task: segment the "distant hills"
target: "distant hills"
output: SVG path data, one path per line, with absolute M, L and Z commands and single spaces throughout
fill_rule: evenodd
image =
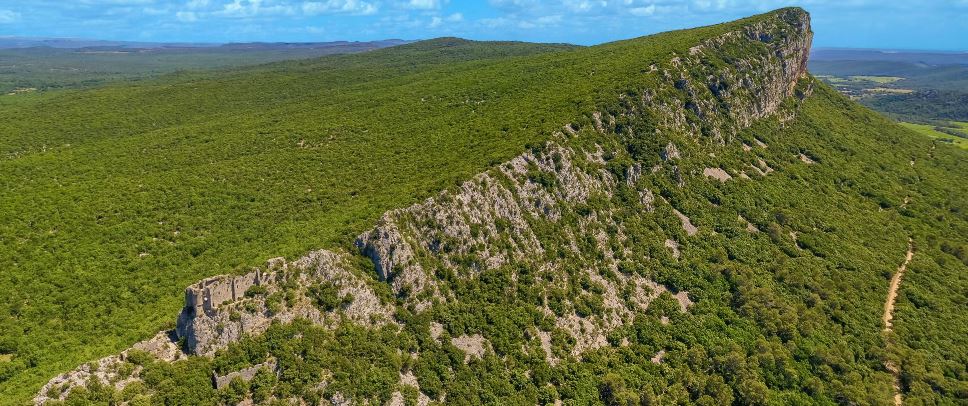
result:
M 868 107 L 916 127 L 924 133 L 955 144 L 968 147 L 968 132 L 964 130 L 968 117 L 968 52 L 859 49 L 828 49 L 813 50 L 809 67 L 810 71 L 829 84 Z
M 395 39 L 362 42 L 347 41 L 293 43 L 267 43 L 261 42 L 217 44 L 213 43 L 158 43 L 44 38 L 0 37 L 0 95 L 19 95 L 41 91 L 95 87 L 122 80 L 142 80 L 176 72 L 231 68 L 287 60 L 314 58 L 329 55 L 356 53 L 406 44 L 411 41 Z
M 908 50 L 866 49 L 836 48 L 817 48 L 811 52 L 811 63 L 827 61 L 842 61 L 849 60 L 856 61 L 901 62 L 925 66 L 948 65 L 968 65 L 968 51 L 930 51 Z
M 413 41 L 397 39 L 392 39 L 373 41 L 341 41 L 319 42 L 251 42 L 241 43 L 149 42 L 99 40 L 64 38 L 12 37 L 0 37 L 0 49 L 15 49 L 41 47 L 65 49 L 80 49 L 91 48 L 129 50 L 201 48 L 205 49 L 217 48 L 228 49 L 308 49 L 335 48 L 381 48 L 409 43 Z

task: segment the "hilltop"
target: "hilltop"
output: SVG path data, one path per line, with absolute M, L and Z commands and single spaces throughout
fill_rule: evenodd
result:
M 961 312 L 968 279 L 966 152 L 923 138 L 852 102 L 809 75 L 806 69 L 812 33 L 804 10 L 784 9 L 734 22 L 588 47 L 439 39 L 357 54 L 203 74 L 187 74 L 3 105 L 0 118 L 12 124 L 0 130 L 0 228 L 0 260 L 14 265 L 0 278 L 10 316 L 0 327 L 1 350 L 10 359 L 0 366 L 0 397 L 13 400 L 198 404 L 283 400 L 388 403 L 464 402 L 469 403 L 888 403 L 894 396 L 940 402 L 965 395 L 966 315 Z M 906 266 L 892 320 L 893 331 L 883 332 L 882 312 L 894 272 Z

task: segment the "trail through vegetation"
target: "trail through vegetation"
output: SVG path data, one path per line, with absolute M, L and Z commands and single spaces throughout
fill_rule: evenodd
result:
M 893 276 L 890 285 L 884 308 L 883 320 L 885 327 L 884 332 L 893 332 L 893 327 L 892 322 L 894 307 L 903 274 L 906 270 L 907 266 L 913 258 L 914 252 L 913 240 L 909 239 L 908 248 L 905 259 Z M 894 390 L 894 402 L 897 406 L 902 404 L 900 381 L 900 368 L 891 361 L 885 361 L 885 367 L 892 373 L 894 380 L 893 386 Z

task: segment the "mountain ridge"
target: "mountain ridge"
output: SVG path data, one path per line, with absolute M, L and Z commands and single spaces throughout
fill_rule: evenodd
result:
M 376 228 L 357 237 L 356 245 L 362 254 L 370 259 L 380 280 L 390 284 L 401 305 L 422 313 L 435 302 L 458 300 L 439 291 L 434 275 L 424 270 L 416 258 L 436 255 L 451 268 L 459 260 L 452 257 L 475 251 L 474 245 L 492 246 L 503 238 L 494 224 L 512 224 L 511 251 L 478 258 L 472 268 L 492 269 L 527 258 L 521 249 L 543 251 L 524 215 L 556 219 L 555 206 L 583 204 L 594 194 L 614 195 L 614 168 L 606 168 L 602 155 L 620 153 L 631 146 L 605 151 L 596 143 L 595 152 L 574 150 L 551 141 L 462 184 L 457 195 L 448 190 L 417 205 L 384 214 Z M 808 98 L 813 85 L 798 86 L 805 76 L 812 35 L 807 14 L 792 8 L 771 13 L 769 18 L 706 39 L 664 63 L 648 67 L 649 83 L 637 101 L 627 94 L 619 95 L 619 110 L 594 113 L 564 126 L 553 137 L 564 143 L 587 132 L 618 134 L 624 131 L 616 123 L 617 115 L 654 121 L 654 134 L 671 133 L 710 138 L 714 144 L 735 143 L 734 136 L 757 120 L 781 113 L 781 106 L 789 97 Z M 311 302 L 310 293 L 278 311 L 268 296 L 286 291 L 287 285 L 312 286 L 319 283 L 335 283 L 339 296 L 354 299 L 335 308 L 355 323 L 374 328 L 393 323 L 394 306 L 387 307 L 379 290 L 352 268 L 353 259 L 345 254 L 320 249 L 290 264 L 282 258 L 271 259 L 264 268 L 240 276 L 224 275 L 208 278 L 185 289 L 185 304 L 175 330 L 161 333 L 121 354 L 97 361 L 98 370 L 119 370 L 131 351 L 145 351 L 170 363 L 192 355 L 212 356 L 247 335 L 260 334 L 276 322 L 306 319 L 323 326 L 334 322 Z M 578 318 L 562 318 L 556 323 L 578 341 L 572 355 L 607 344 L 607 334 L 616 319 L 631 323 L 632 311 L 619 304 L 618 287 L 594 274 L 612 295 L 608 299 L 611 314 L 593 323 Z M 33 402 L 43 404 L 50 400 L 48 393 L 57 393 L 55 400 L 67 398 L 75 387 L 86 387 L 90 378 L 121 390 L 139 379 L 137 368 L 130 377 L 96 371 L 86 365 L 55 378 L 42 388 Z M 643 308 L 669 288 L 641 277 L 633 280 L 637 290 L 636 306 Z M 729 49 L 753 40 L 767 45 L 727 64 L 702 67 L 711 58 L 723 58 Z M 639 196 L 651 211 L 670 202 L 646 189 Z M 464 40 L 443 38 L 410 45 L 419 48 L 467 44 Z M 624 169 L 622 175 L 631 186 L 644 173 L 641 163 Z M 661 150 L 662 161 L 673 162 L 681 156 L 672 141 Z M 687 311 L 692 302 L 685 290 L 674 294 L 682 312 Z M 781 121 L 792 120 L 797 108 L 788 106 Z M 687 100 L 660 101 L 659 95 L 670 93 Z M 486 237 L 474 237 L 471 228 L 484 227 Z M 460 338 L 485 346 L 482 336 Z M 678 167 L 671 165 L 671 176 L 682 182 Z M 436 225 L 414 229 L 413 221 Z M 666 240 L 665 244 L 675 252 L 678 242 Z M 687 227 L 689 218 L 672 208 Z M 589 164 L 598 164 L 598 170 L 577 169 Z M 613 273 L 618 270 L 618 261 L 611 259 Z M 398 391 L 391 402 L 403 402 Z M 584 154 L 582 165 L 571 162 Z M 543 175 L 532 174 L 534 164 Z M 431 400 L 421 394 L 421 404 Z M 215 381 L 231 381 L 216 375 Z M 749 75 L 758 72 L 758 81 Z
M 575 77 L 624 76 L 622 85 L 581 88 L 600 95 L 557 116 L 534 113 L 550 131 L 508 159 L 498 160 L 417 202 L 386 211 L 368 231 L 327 250 L 312 251 L 291 262 L 276 257 L 258 270 L 208 278 L 190 286 L 173 332 L 164 331 L 118 355 L 100 359 L 54 378 L 33 399 L 40 404 L 54 399 L 207 404 L 250 402 L 412 403 L 707 403 L 886 403 L 896 395 L 889 365 L 900 366 L 899 395 L 906 397 L 957 396 L 957 356 L 946 355 L 944 378 L 918 372 L 939 354 L 910 348 L 911 320 L 957 326 L 956 296 L 926 297 L 914 289 L 960 268 L 944 259 L 959 252 L 963 189 L 937 173 L 964 170 L 957 151 L 940 148 L 855 105 L 809 76 L 805 68 L 811 37 L 808 15 L 801 9 L 784 9 L 721 26 L 700 29 L 707 37 L 659 35 L 673 44 L 658 60 L 637 59 L 615 71 L 581 70 Z M 880 335 L 884 296 L 910 237 L 918 249 L 898 298 L 893 331 Z M 631 40 L 585 51 L 552 50 L 537 57 L 525 55 L 499 66 L 523 64 L 535 57 L 551 67 L 590 57 L 619 58 L 638 44 Z M 486 111 L 494 94 L 463 91 L 451 106 L 471 106 L 464 118 Z M 442 66 L 428 74 L 444 80 L 459 68 Z M 931 303 L 928 317 L 913 303 Z M 504 134 L 519 123 L 506 120 Z

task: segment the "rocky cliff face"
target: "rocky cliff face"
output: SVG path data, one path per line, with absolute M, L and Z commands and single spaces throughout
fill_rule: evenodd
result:
M 736 30 L 707 39 L 659 64 L 644 66 L 640 88 L 616 96 L 614 103 L 564 126 L 548 142 L 416 205 L 386 213 L 372 230 L 362 233 L 355 242 L 359 253 L 318 250 L 290 263 L 280 258 L 246 275 L 212 277 L 189 287 L 173 338 L 163 334 L 134 348 L 147 348 L 158 358 L 174 361 L 188 354 L 210 356 L 246 334 L 260 334 L 273 323 L 304 319 L 326 326 L 344 319 L 366 326 L 396 324 L 393 315 L 397 305 L 419 313 L 441 304 L 461 301 L 448 284 L 452 278 L 472 278 L 484 271 L 502 268 L 535 270 L 512 273 L 514 282 L 534 284 L 537 307 L 571 338 L 568 352 L 552 351 L 548 331 L 534 331 L 549 363 L 560 357 L 579 356 L 588 349 L 608 345 L 608 331 L 629 322 L 660 296 L 676 302 L 678 312 L 688 312 L 693 301 L 688 292 L 661 283 L 646 268 L 677 262 L 681 242 L 708 232 L 704 223 L 694 223 L 672 199 L 655 193 L 649 185 L 669 183 L 751 181 L 752 177 L 766 176 L 765 163 L 743 168 L 698 168 L 719 145 L 738 143 L 737 134 L 757 120 L 775 116 L 782 122 L 795 116 L 798 102 L 811 91 L 805 69 L 811 38 L 808 14 L 791 8 Z M 64 398 L 71 389 L 94 379 L 120 387 L 139 379 L 138 370 L 121 373 L 103 364 L 98 375 L 86 366 L 52 379 L 35 398 L 37 404 Z M 627 218 L 616 213 L 635 211 L 637 221 L 652 224 L 682 224 L 647 238 L 628 232 Z M 487 338 L 477 335 L 453 339 L 470 349 L 467 354 L 479 356 L 487 349 Z M 372 261 L 376 275 L 368 275 L 356 265 L 358 253 Z M 124 363 L 124 354 L 99 360 L 99 364 Z M 385 293 L 387 283 L 396 300 Z

